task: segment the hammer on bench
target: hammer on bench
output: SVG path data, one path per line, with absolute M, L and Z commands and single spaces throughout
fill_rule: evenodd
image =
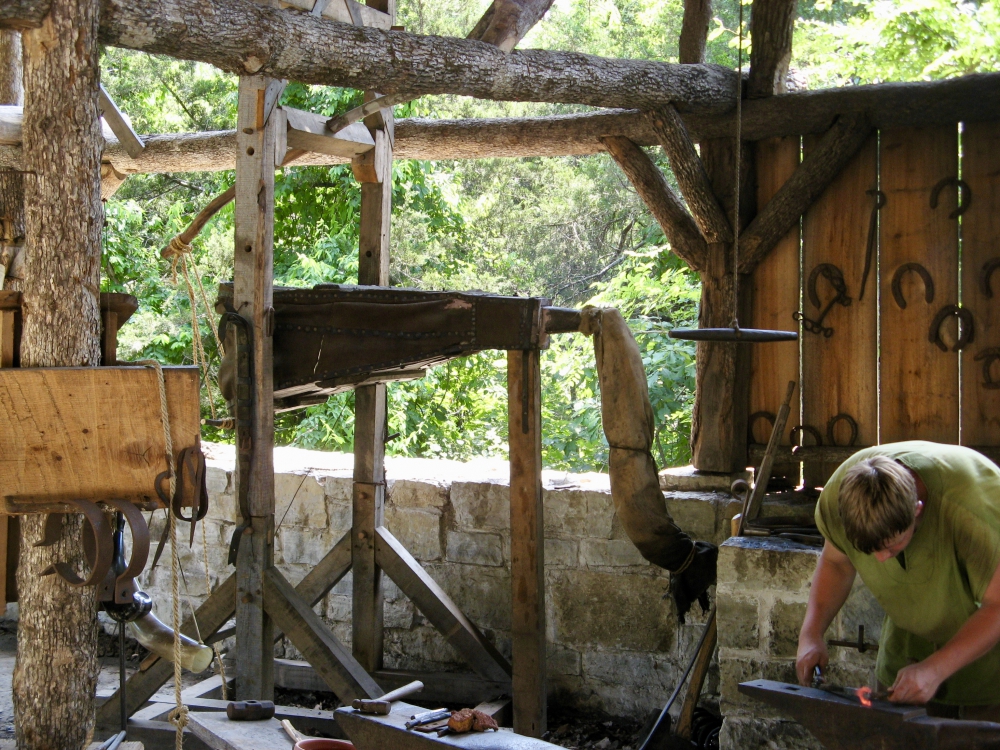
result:
M 391 710 L 391 702 L 421 691 L 424 685 L 421 681 L 417 680 L 387 693 L 377 699 L 355 699 L 352 703 L 353 708 L 363 713 L 381 715 L 388 715 Z

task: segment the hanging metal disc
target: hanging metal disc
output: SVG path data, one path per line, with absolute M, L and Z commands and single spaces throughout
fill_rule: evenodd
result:
M 705 328 L 675 329 L 668 332 L 670 338 L 687 340 L 725 342 L 750 343 L 759 343 L 785 341 L 793 341 L 798 339 L 798 333 L 794 331 L 771 330 L 761 329 L 748 329 L 732 327 L 724 328 Z

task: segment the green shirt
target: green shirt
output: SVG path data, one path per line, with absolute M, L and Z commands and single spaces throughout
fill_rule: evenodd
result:
M 899 668 L 924 659 L 951 639 L 978 607 L 1000 560 L 1000 469 L 979 453 L 965 447 L 910 440 L 861 450 L 841 465 L 826 484 L 816 508 L 815 520 L 825 538 L 849 557 L 861 578 L 885 611 L 876 670 L 881 683 L 892 684 Z M 848 468 L 875 454 L 890 457 L 916 472 L 927 487 L 927 501 L 911 542 L 905 549 L 905 569 L 896 557 L 879 564 L 873 555 L 860 553 L 847 539 L 838 509 L 839 485 Z M 952 705 L 1000 705 L 1000 644 L 984 656 L 960 670 L 942 685 L 935 700 Z

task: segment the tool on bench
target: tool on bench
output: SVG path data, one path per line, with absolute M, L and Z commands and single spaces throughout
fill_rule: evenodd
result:
M 423 683 L 417 680 L 391 691 L 376 699 L 355 699 L 352 703 L 353 708 L 363 713 L 382 715 L 388 715 L 391 710 L 391 702 L 421 691 L 424 687 Z
M 439 709 L 410 716 L 410 720 L 405 723 L 406 729 L 412 729 L 416 727 L 422 726 L 450 718 L 452 712 L 447 709 Z
M 227 717 L 231 720 L 238 721 L 260 721 L 269 719 L 273 717 L 275 713 L 275 704 L 269 700 L 247 700 L 245 701 L 236 701 L 228 703 L 226 710 Z
M 294 750 L 354 750 L 354 746 L 350 741 L 321 738 L 317 738 L 309 737 L 295 729 L 288 719 L 284 719 L 280 722 L 282 727 L 294 744 Z

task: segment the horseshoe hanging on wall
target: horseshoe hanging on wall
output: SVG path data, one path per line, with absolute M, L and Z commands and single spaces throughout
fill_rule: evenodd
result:
M 793 454 L 796 447 L 805 447 L 804 444 L 796 444 L 802 434 L 808 434 L 813 437 L 816 446 L 823 446 L 823 440 L 821 434 L 814 426 L 801 424 L 792 428 L 790 432 L 790 441 L 793 446 Z
M 931 192 L 930 201 L 930 209 L 937 209 L 941 191 L 948 186 L 955 186 L 958 192 L 958 205 L 949 215 L 949 219 L 956 219 L 968 209 L 972 201 L 972 191 L 968 184 L 964 181 L 956 177 L 946 177 L 939 181 L 934 187 Z
M 982 294 L 988 299 L 993 298 L 993 292 L 991 286 L 991 277 L 994 271 L 1000 267 L 1000 257 L 996 257 L 989 260 L 984 264 L 980 274 L 980 286 Z
M 62 561 L 56 562 L 44 569 L 39 575 L 45 576 L 56 574 L 70 585 L 75 587 L 99 584 L 106 576 L 111 567 L 113 556 L 113 545 L 111 528 L 105 514 L 95 503 L 84 500 L 74 499 L 66 502 L 76 507 L 85 517 L 85 525 L 90 531 L 90 535 L 84 534 L 84 555 L 91 569 L 87 578 L 79 577 L 71 565 Z M 35 547 L 51 546 L 60 540 L 64 513 L 52 513 L 47 516 L 42 539 Z
M 748 419 L 748 443 L 752 445 L 758 443 L 755 443 L 753 431 L 756 423 L 759 419 L 766 419 L 771 423 L 772 429 L 776 419 L 776 415 L 773 413 L 765 411 L 759 411 L 750 415 Z
M 975 356 L 974 361 L 983 361 L 983 387 L 987 389 L 1000 389 L 1000 381 L 992 379 L 991 368 L 994 362 L 1000 360 L 1000 347 L 992 347 L 983 350 Z
M 840 421 L 846 421 L 851 429 L 851 433 L 849 441 L 844 447 L 849 447 L 854 445 L 857 439 L 859 431 L 857 422 L 848 413 L 840 413 L 830 419 L 827 426 L 827 437 L 830 444 L 834 446 L 839 446 L 835 437 L 835 428 Z
M 921 278 L 924 284 L 925 292 L 925 301 L 929 304 L 933 302 L 935 295 L 935 288 L 933 280 L 926 268 L 919 263 L 915 262 L 908 262 L 898 267 L 892 278 L 891 285 L 892 294 L 896 302 L 900 309 L 906 309 L 907 302 L 902 292 L 901 283 L 903 276 L 908 272 L 912 271 L 917 273 Z
M 962 308 L 955 305 L 946 305 L 937 313 L 930 326 L 928 340 L 938 346 L 942 351 L 947 352 L 949 347 L 940 339 L 940 327 L 946 318 L 953 316 L 958 318 L 960 322 L 960 334 L 951 351 L 958 352 L 974 340 L 974 320 L 971 311 L 967 308 Z

